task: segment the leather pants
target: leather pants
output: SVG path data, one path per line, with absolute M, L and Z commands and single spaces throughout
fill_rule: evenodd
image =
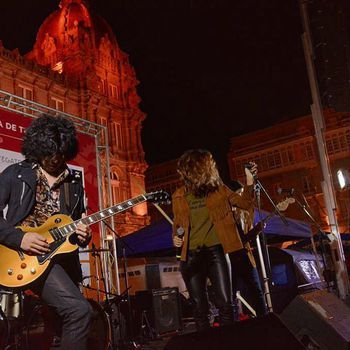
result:
M 207 290 L 207 279 L 209 278 L 215 298 L 214 302 L 219 311 L 219 321 L 221 326 L 233 323 L 233 311 L 229 273 L 227 261 L 221 245 L 216 245 L 211 247 L 204 247 L 198 250 L 188 252 L 188 258 L 186 262 L 182 261 L 180 266 L 182 275 L 194 307 L 194 318 L 197 326 L 197 330 L 201 331 L 209 328 L 209 308 Z

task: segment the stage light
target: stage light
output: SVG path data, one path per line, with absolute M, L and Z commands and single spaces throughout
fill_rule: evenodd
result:
M 343 169 L 339 169 L 337 172 L 337 176 L 340 188 L 343 189 L 347 187 L 350 187 L 350 178 L 349 173 L 348 171 Z

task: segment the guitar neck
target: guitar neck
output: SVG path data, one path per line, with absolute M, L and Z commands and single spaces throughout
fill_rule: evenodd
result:
M 140 195 L 136 197 L 125 201 L 90 215 L 66 225 L 56 229 L 60 231 L 61 235 L 65 236 L 75 232 L 79 223 L 81 223 L 88 226 L 94 224 L 103 220 L 126 210 L 136 205 L 147 201 L 147 197 L 144 195 Z

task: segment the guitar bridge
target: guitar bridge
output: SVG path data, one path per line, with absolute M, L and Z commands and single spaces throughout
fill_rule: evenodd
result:
M 49 247 L 51 251 L 49 253 L 39 256 L 37 256 L 38 262 L 40 265 L 45 263 L 47 260 L 51 259 L 52 256 L 59 248 L 65 241 L 65 239 L 62 239 L 58 241 L 54 241 L 49 244 Z

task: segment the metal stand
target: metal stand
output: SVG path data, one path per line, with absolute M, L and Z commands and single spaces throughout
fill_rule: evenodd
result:
M 242 296 L 240 292 L 241 291 L 237 291 L 236 293 L 236 297 L 238 301 L 242 303 L 251 313 L 255 318 L 256 316 L 256 312 L 253 308 Z
M 328 241 L 329 240 L 326 233 L 324 232 L 319 224 L 308 209 L 309 205 L 304 195 L 302 195 L 304 203 L 302 203 L 296 195 L 294 197 L 297 203 L 304 213 L 310 220 L 313 225 L 317 228 L 317 232 L 319 243 L 320 243 L 321 253 L 324 268 L 322 273 L 320 273 L 320 277 L 323 275 L 324 280 L 327 284 L 327 288 L 330 289 L 331 287 L 331 283 L 334 279 L 332 277 L 332 273 L 326 258 L 326 251 L 324 241 L 325 237 Z M 321 267 L 318 258 L 316 248 L 313 241 L 313 236 L 312 239 L 313 247 L 316 258 L 317 265 L 320 271 L 321 272 Z
M 268 309 L 269 312 L 273 312 L 273 308 L 272 304 L 270 291 L 271 279 L 271 267 L 270 260 L 268 252 L 266 238 L 264 232 L 264 227 L 263 225 L 261 235 L 262 241 L 261 243 L 260 240 L 259 235 L 256 240 L 259 257 L 264 285 L 264 292 Z M 254 188 L 257 205 L 259 216 L 259 221 L 263 220 L 261 213 L 261 192 L 262 190 L 275 210 L 275 212 L 281 219 L 284 224 L 288 226 L 288 223 L 282 215 L 272 199 L 258 178 L 254 175 Z
M 0 349 L 5 349 L 5 347 L 9 344 L 10 338 L 10 324 L 8 319 L 3 310 L 2 305 L 0 305 L 0 320 L 4 322 L 4 331 L 3 336 L 0 340 Z M 2 300 L 3 295 L 6 295 L 10 293 L 6 291 L 0 291 L 1 298 L 1 302 Z
M 142 337 L 148 340 L 150 339 L 152 340 L 156 339 L 156 335 L 155 331 L 151 325 L 149 320 L 148 318 L 147 311 L 145 310 L 142 311 L 141 320 L 141 331 Z
M 101 221 L 112 231 L 115 237 L 122 246 L 123 265 L 124 273 L 125 292 L 123 294 L 125 293 L 128 307 L 127 318 L 127 329 L 128 337 L 127 342 L 131 347 L 135 349 L 139 348 L 139 344 L 135 341 L 134 337 L 133 324 L 134 322 L 132 309 L 131 304 L 130 291 L 129 293 L 130 288 L 128 278 L 127 265 L 126 248 L 132 251 L 134 250 L 124 241 L 122 236 L 104 220 Z
M 0 319 L 5 322 L 5 334 L 4 338 L 0 340 L 1 349 L 8 350 L 14 350 L 27 349 L 24 334 L 25 327 L 24 320 L 24 310 L 23 301 L 24 295 L 22 291 L 15 292 L 13 291 L 0 291 L 1 296 L 7 295 L 9 297 L 13 297 L 13 299 L 4 301 L 8 303 L 4 308 L 0 305 Z
M 112 323 L 112 312 L 113 314 L 112 304 L 113 302 L 117 304 L 116 305 L 118 309 L 118 315 L 119 321 L 120 323 L 122 318 L 121 314 L 119 304 L 123 298 L 124 294 L 129 295 L 129 288 L 127 285 L 125 290 L 122 294 L 118 295 L 110 292 L 111 291 L 107 292 L 106 287 L 106 281 L 103 273 L 102 260 L 100 254 L 100 252 L 96 252 L 95 256 L 98 257 L 100 269 L 101 278 L 104 288 L 105 292 L 101 292 L 106 295 L 105 302 L 104 306 L 103 307 L 109 318 L 111 326 L 111 333 L 112 331 L 110 342 L 111 349 L 118 349 L 118 345 L 116 342 L 117 337 L 115 336 L 114 331 L 115 333 L 115 328 L 113 324 Z M 115 299 L 111 303 L 110 297 L 112 296 Z M 120 327 L 120 335 L 122 335 L 122 332 Z M 94 252 L 92 254 L 94 257 Z

